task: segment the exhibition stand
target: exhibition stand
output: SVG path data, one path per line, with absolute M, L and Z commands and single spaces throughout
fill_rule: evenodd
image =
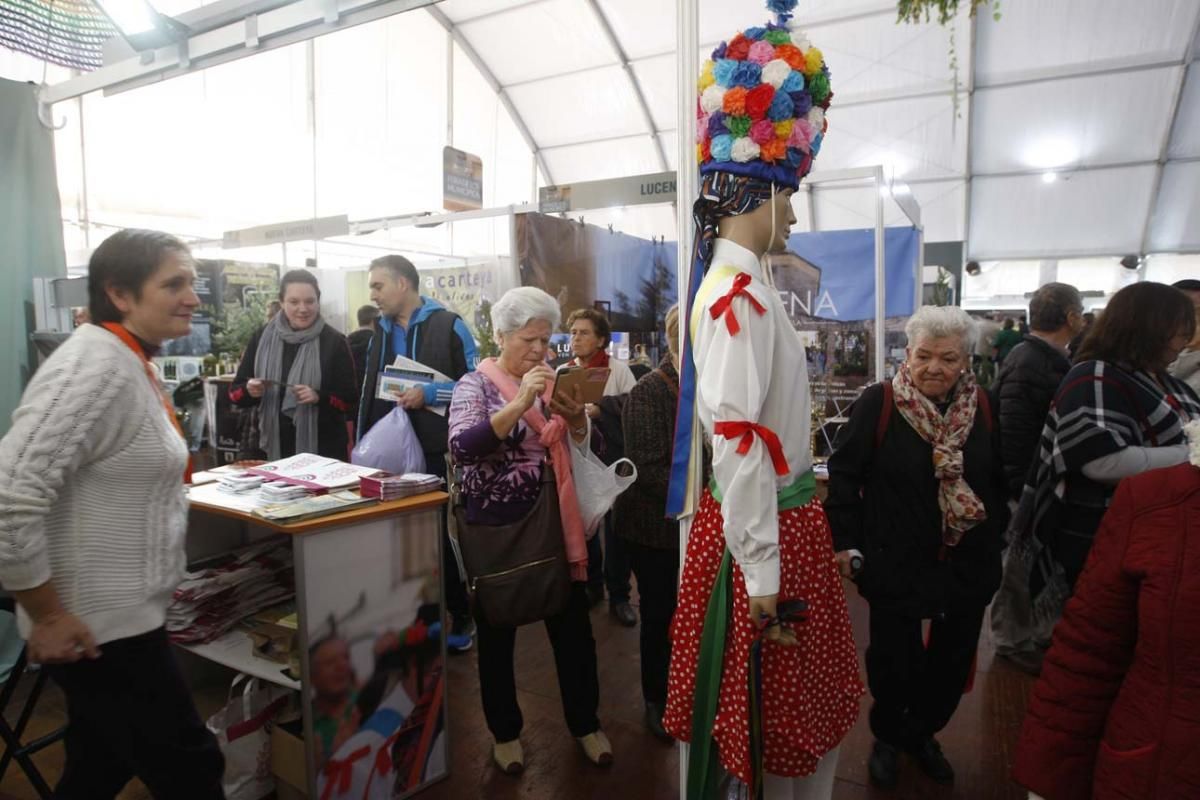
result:
M 298 655 L 299 676 L 291 675 L 286 664 L 256 656 L 251 637 L 238 627 L 209 642 L 180 646 L 198 657 L 299 693 L 303 721 L 302 736 L 285 737 L 274 749 L 274 773 L 292 789 L 312 798 L 401 798 L 448 775 L 444 660 L 446 647 L 439 631 L 444 609 L 441 581 L 441 517 L 447 494 L 433 492 L 286 525 L 275 524 L 251 513 L 250 502 L 221 492 L 215 483 L 189 488 L 190 513 L 187 546 L 189 572 L 249 544 L 277 541 L 291 547 L 291 581 L 295 587 L 296 637 L 292 651 Z M 349 659 L 356 730 L 346 730 L 342 718 L 335 739 L 325 711 L 337 659 Z

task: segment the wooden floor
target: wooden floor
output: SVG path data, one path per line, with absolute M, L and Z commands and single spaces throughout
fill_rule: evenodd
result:
M 515 779 L 498 773 L 490 764 L 491 741 L 481 711 L 474 653 L 450 659 L 450 735 L 452 776 L 421 794 L 422 800 L 464 800 L 468 798 L 554 800 L 562 799 L 671 800 L 678 798 L 678 750 L 650 736 L 642 725 L 637 630 L 620 627 L 601 605 L 591 615 L 598 648 L 601 689 L 600 718 L 615 750 L 615 765 L 604 771 L 585 761 L 563 723 L 552 656 L 543 626 L 528 626 L 518 636 L 517 677 L 525 724 L 522 736 L 527 762 L 525 774 Z M 1003 662 L 995 661 L 986 629 L 980 646 L 979 671 L 973 692 L 967 694 L 953 720 L 939 738 L 958 775 L 954 787 L 940 787 L 925 779 L 912 764 L 903 761 L 899 788 L 885 792 L 869 786 L 866 764 L 872 741 L 866 722 L 867 696 L 857 725 L 842 745 L 835 800 L 946 800 L 1024 800 L 1027 795 L 1008 779 L 1012 749 L 1024 710 L 1030 679 Z M 61 723 L 65 715 L 60 694 L 50 686 L 30 727 L 34 736 Z M 0 800 L 37 797 L 14 765 L 0 784 Z M 866 643 L 867 608 L 850 589 L 851 611 L 860 654 Z M 35 758 L 52 784 L 62 765 L 61 745 Z M 203 713 L 215 709 L 223 701 L 221 686 L 209 686 L 197 691 L 197 701 Z M 142 800 L 150 795 L 139 785 L 131 785 L 121 795 L 122 800 Z

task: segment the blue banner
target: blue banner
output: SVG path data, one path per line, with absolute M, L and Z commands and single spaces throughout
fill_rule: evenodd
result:
M 846 322 L 874 319 L 875 314 L 875 266 L 874 229 L 859 229 L 794 234 L 788 238 L 789 255 L 772 257 L 776 285 L 794 323 L 813 318 Z M 885 228 L 885 317 L 903 317 L 914 311 L 914 285 L 920 233 L 913 227 Z

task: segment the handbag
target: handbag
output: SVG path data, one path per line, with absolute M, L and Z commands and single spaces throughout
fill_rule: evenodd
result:
M 539 496 L 530 511 L 520 520 L 504 525 L 483 525 L 467 522 L 460 484 L 453 488 L 453 506 L 458 543 L 467 582 L 475 607 L 492 626 L 514 627 L 542 620 L 560 613 L 566 608 L 571 592 L 570 575 L 567 562 L 554 473 L 550 465 L 543 463 Z

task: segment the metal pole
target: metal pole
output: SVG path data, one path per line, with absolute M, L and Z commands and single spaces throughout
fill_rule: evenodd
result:
M 87 159 L 86 132 L 83 97 L 81 95 L 77 100 L 80 135 L 81 194 L 79 202 L 79 211 L 81 226 L 83 230 L 85 249 L 90 255 L 91 247 L 91 225 L 88 194 L 87 175 Z
M 876 382 L 884 380 L 885 311 L 886 279 L 884 241 L 884 205 L 882 191 L 884 184 L 883 168 L 879 166 L 874 169 L 875 233 L 875 351 L 874 365 Z
M 677 243 L 677 289 L 679 296 L 681 320 L 686 319 L 687 288 L 690 280 L 692 250 L 694 233 L 690 210 L 698 189 L 698 174 L 695 165 L 694 145 L 690 133 L 694 128 L 694 111 L 696 99 L 696 76 L 699 72 L 697 51 L 699 36 L 697 3 L 693 0 L 676 0 L 677 36 L 677 131 L 678 165 L 676 204 Z M 689 745 L 679 742 L 679 800 L 686 800 Z M 691 517 L 686 517 L 679 520 L 680 553 L 686 553 Z M 684 328 L 682 323 L 680 327 L 681 345 Z M 680 579 L 682 576 L 683 558 L 680 562 Z M 700 447 L 697 440 L 692 447 Z

